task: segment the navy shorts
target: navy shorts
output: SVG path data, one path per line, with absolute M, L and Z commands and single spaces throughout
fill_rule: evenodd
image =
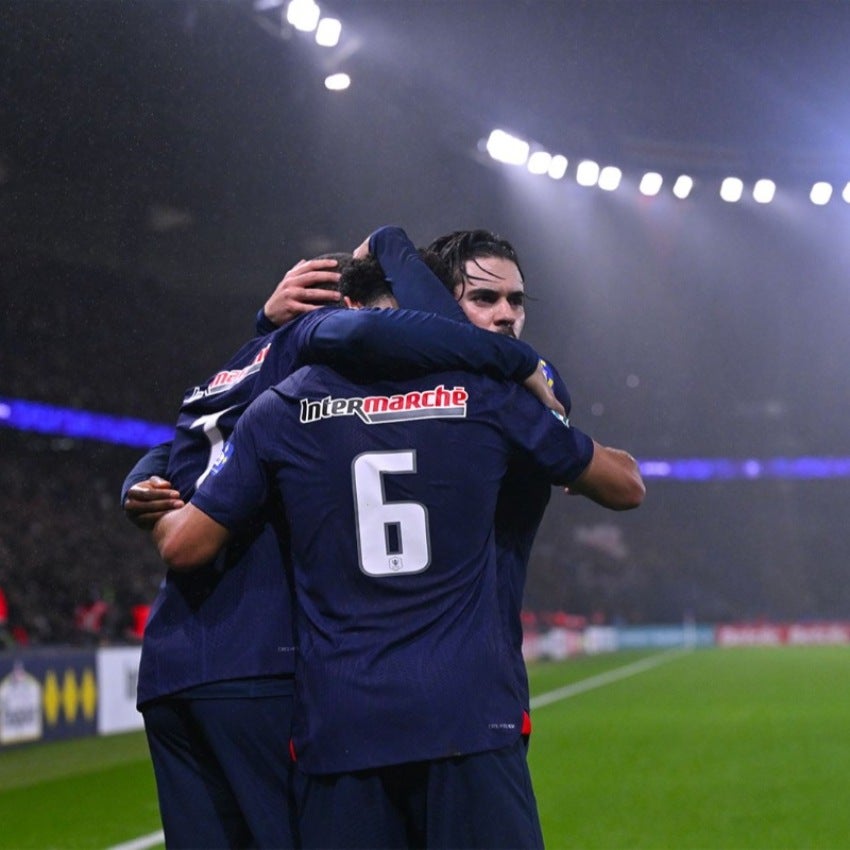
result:
M 543 850 L 543 839 L 527 762 L 525 741 L 520 737 L 513 746 L 461 757 L 405 764 L 342 774 L 310 777 L 296 770 L 295 784 L 301 837 L 303 850 L 336 850 L 340 848 L 468 848 L 472 850 Z
M 295 819 L 292 802 L 292 768 L 288 749 L 293 697 L 277 695 L 246 698 L 206 698 L 172 697 L 148 703 L 142 709 L 155 775 L 166 846 L 171 850 L 190 848 L 294 848 Z

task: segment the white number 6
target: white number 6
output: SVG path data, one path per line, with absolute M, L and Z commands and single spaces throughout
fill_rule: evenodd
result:
M 417 502 L 387 502 L 385 498 L 383 474 L 416 473 L 416 452 L 412 450 L 389 452 L 371 452 L 358 455 L 352 463 L 352 477 L 357 531 L 358 551 L 361 570 L 369 576 L 382 576 L 419 573 L 430 566 L 430 548 L 427 507 Z

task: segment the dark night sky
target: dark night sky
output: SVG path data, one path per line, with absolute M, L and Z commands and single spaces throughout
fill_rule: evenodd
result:
M 575 392 L 612 440 L 629 436 L 644 454 L 842 453 L 848 409 L 842 363 L 847 362 L 846 204 L 816 210 L 805 198 L 813 179 L 850 177 L 850 102 L 845 81 L 850 78 L 850 6 L 824 2 L 546 2 L 371 0 L 323 4 L 344 23 L 341 46 L 324 52 L 303 34 L 279 29 L 279 10 L 257 14 L 251 2 L 49 2 L 4 3 L 0 31 L 0 165 L 0 231 L 8 251 L 25 249 L 156 278 L 212 299 L 235 286 L 260 298 L 294 260 L 321 250 L 351 247 L 380 223 L 402 223 L 419 243 L 455 227 L 486 226 L 514 240 L 522 256 L 532 297 L 527 337 L 563 367 Z M 475 148 L 493 126 L 503 126 L 554 150 L 622 165 L 624 188 L 611 195 L 575 186 L 570 177 L 557 184 L 484 161 Z M 716 198 L 718 181 L 725 173 L 776 178 L 780 195 L 772 207 L 725 205 Z M 633 183 L 642 168 L 696 173 L 698 190 L 688 203 L 638 197 Z M 338 67 L 352 74 L 352 89 L 331 94 L 321 87 L 325 73 Z

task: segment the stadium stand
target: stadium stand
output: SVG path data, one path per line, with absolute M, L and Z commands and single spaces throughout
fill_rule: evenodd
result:
M 112 272 L 36 257 L 0 257 L 5 309 L 0 317 L 0 395 L 166 423 L 173 421 L 181 394 L 197 375 L 205 375 L 251 332 L 256 303 L 249 298 L 218 299 L 203 312 L 190 295 L 150 280 L 137 280 Z M 0 587 L 4 588 L 8 606 L 8 631 L 18 642 L 92 644 L 139 641 L 138 606 L 151 602 L 162 575 L 162 564 L 141 533 L 119 515 L 117 500 L 121 482 L 143 449 L 0 428 Z M 185 325 L 196 320 L 209 332 L 186 339 Z

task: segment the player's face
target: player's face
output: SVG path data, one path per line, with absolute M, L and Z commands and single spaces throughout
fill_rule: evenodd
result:
M 467 260 L 465 267 L 466 283 L 455 288 L 455 297 L 466 315 L 473 324 L 483 329 L 519 338 L 525 322 L 524 297 L 524 286 L 517 264 L 500 256 Z

